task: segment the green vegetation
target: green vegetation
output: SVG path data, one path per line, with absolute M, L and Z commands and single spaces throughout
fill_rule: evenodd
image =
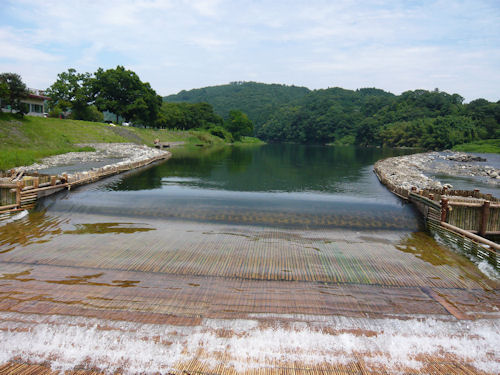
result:
M 23 103 L 21 103 L 21 99 L 25 98 L 30 94 L 20 75 L 13 73 L 2 73 L 0 76 L 0 102 L 4 102 L 11 107 L 11 113 L 14 109 L 21 117 L 28 112 L 27 106 Z
M 100 111 L 108 111 L 114 113 L 118 122 L 119 115 L 124 118 L 126 122 L 133 121 L 137 123 L 155 127 L 162 100 L 151 87 L 149 83 L 143 83 L 135 72 L 126 69 L 122 66 L 118 66 L 114 69 L 109 69 L 105 71 L 100 67 L 94 74 L 94 78 L 90 79 L 89 85 L 91 93 L 91 99 L 95 99 L 94 103 Z
M 102 123 L 89 122 L 76 120 L 35 117 L 27 116 L 21 119 L 14 115 L 4 113 L 0 113 L 0 137 L 1 141 L 0 156 L 0 171 L 17 166 L 31 164 L 44 157 L 74 151 L 92 151 L 92 147 L 81 147 L 76 144 L 84 143 L 131 142 L 153 146 L 155 138 L 163 142 L 174 142 L 182 141 L 189 145 L 208 145 L 225 144 L 224 140 L 211 134 L 206 130 L 171 130 L 138 128 L 117 126 L 112 126 Z M 251 143 L 251 137 L 244 142 Z
M 280 107 L 305 96 L 310 92 L 309 88 L 276 84 L 268 84 L 253 82 L 233 82 L 229 84 L 208 87 L 186 91 L 182 91 L 177 94 L 164 97 L 163 100 L 167 102 L 186 102 L 195 103 L 204 102 L 213 106 L 215 112 L 219 115 L 227 119 L 231 110 L 239 110 L 245 113 L 252 122 L 257 127 L 265 123 Z
M 500 153 L 500 139 L 491 139 L 479 141 L 463 144 L 457 145 L 453 147 L 453 150 L 466 152 L 483 153 Z
M 285 142 L 347 145 L 351 144 L 396 147 L 416 147 L 426 149 L 439 149 L 450 148 L 456 145 L 500 137 L 500 102 L 492 103 L 482 99 L 475 100 L 468 104 L 464 104 L 462 96 L 439 91 L 415 90 L 396 95 L 374 88 L 366 88 L 353 91 L 337 88 L 310 91 L 305 88 L 280 85 L 270 85 L 252 82 L 240 82 L 224 85 L 186 91 L 163 98 L 170 103 L 182 101 L 195 102 L 202 101 L 213 105 L 215 112 L 227 118 L 230 109 L 242 109 L 255 124 L 255 134 L 258 138 L 271 142 Z
M 451 95 L 443 92 L 419 90 L 406 92 L 398 96 L 376 89 L 344 90 L 339 87 L 325 90 L 316 90 L 299 100 L 282 107 L 264 124 L 256 129 L 257 136 L 262 139 L 277 142 L 322 143 L 368 145 L 395 147 L 417 147 L 427 149 L 439 149 L 450 148 L 455 145 L 490 138 L 498 138 L 500 133 L 500 103 L 491 103 L 483 99 L 476 100 L 468 104 L 463 104 L 463 98 L 456 94 Z
M 69 116 L 73 119 L 100 122 L 104 119 L 102 111 L 106 111 L 115 115 L 117 124 L 122 117 L 127 122 L 133 121 L 135 125 L 144 128 L 162 128 L 186 130 L 195 129 L 206 132 L 227 142 L 238 141 L 242 136 L 253 135 L 253 125 L 246 115 L 240 111 L 232 110 L 227 121 L 215 113 L 213 107 L 207 103 L 164 103 L 148 83 L 143 83 L 134 71 L 126 70 L 122 65 L 105 71 L 100 67 L 94 74 L 86 73 L 78 73 L 73 69 L 60 73 L 57 80 L 46 92 L 51 97 L 50 106 L 50 117 L 60 118 Z M 128 133 L 136 131 L 131 129 Z M 198 136 L 206 137 L 200 133 Z
M 161 107 L 161 115 L 159 121 L 160 127 L 164 128 L 185 130 L 197 128 L 208 128 L 220 125 L 222 125 L 223 121 L 222 118 L 215 113 L 211 105 L 204 103 L 163 103 Z
M 253 134 L 254 129 L 253 124 L 249 119 L 247 115 L 240 111 L 236 110 L 229 111 L 229 118 L 225 121 L 224 125 L 227 131 L 231 133 L 236 141 L 240 141 L 243 136 L 249 136 Z
M 117 123 L 120 116 L 128 122 L 133 121 L 144 125 L 155 126 L 162 101 L 148 83 L 143 83 L 134 71 L 126 70 L 122 65 L 105 71 L 100 67 L 94 74 L 86 73 L 78 73 L 72 68 L 65 72 L 58 74 L 58 79 L 47 89 L 47 93 L 52 99 L 49 104 L 51 108 L 51 117 L 59 117 L 71 112 L 71 118 L 75 119 L 100 122 L 104 120 L 101 111 L 108 111 L 115 114 Z

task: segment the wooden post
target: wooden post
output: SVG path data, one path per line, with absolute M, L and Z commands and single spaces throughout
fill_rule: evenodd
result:
M 16 184 L 16 205 L 19 209 L 21 205 L 21 193 L 22 185 L 20 181 L 17 181 Z
M 34 177 L 33 182 L 33 186 L 35 189 L 39 187 L 39 177 Z
M 50 182 L 51 186 L 54 186 L 56 183 L 56 176 L 50 176 Z
M 484 201 L 482 208 L 481 218 L 479 230 L 479 235 L 481 236 L 485 236 L 489 217 L 489 215 L 490 201 Z
M 479 198 L 480 192 L 480 190 L 476 188 L 475 190 L 474 188 L 474 194 L 473 194 L 475 198 Z
M 442 198 L 441 201 L 441 222 L 447 222 L 448 204 L 448 199 L 446 198 Z

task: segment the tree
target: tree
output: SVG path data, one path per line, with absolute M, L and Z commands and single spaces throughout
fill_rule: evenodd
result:
M 65 112 L 71 109 L 75 106 L 81 106 L 89 101 L 88 94 L 86 91 L 90 77 L 90 73 L 77 73 L 75 69 L 71 68 L 66 72 L 58 73 L 58 79 L 45 91 L 51 98 L 50 107 L 52 108 L 56 106 Z
M 0 81 L 0 100 L 5 100 L 8 96 L 9 90 L 8 86 L 6 82 Z
M 161 115 L 159 116 L 162 127 L 181 129 L 205 128 L 207 129 L 216 126 L 221 126 L 223 122 L 222 118 L 215 113 L 212 106 L 206 103 L 170 103 L 164 102 L 161 107 Z
M 8 103 L 11 108 L 11 112 L 15 110 L 22 115 L 22 114 L 27 113 L 26 105 L 20 101 L 25 98 L 30 94 L 26 86 L 22 80 L 21 76 L 15 73 L 2 73 L 0 76 L 0 85 L 3 87 L 0 91 L 4 93 L 2 93 L 2 100 Z
M 102 114 L 96 113 L 97 108 L 91 105 L 93 98 L 90 83 L 92 78 L 90 73 L 77 73 L 75 69 L 71 68 L 66 72 L 58 73 L 58 78 L 51 87 L 46 90 L 47 94 L 51 97 L 50 106 L 52 113 L 59 113 L 71 110 L 71 118 L 79 120 L 96 121 L 94 122 L 102 121 Z
M 127 121 L 138 121 L 153 126 L 157 123 L 156 120 L 162 101 L 148 83 L 143 83 L 134 71 L 127 70 L 122 66 L 118 66 L 114 69 L 109 69 L 105 71 L 100 67 L 92 80 L 92 93 L 95 98 L 95 104 L 99 110 L 112 112 L 116 115 L 117 123 L 119 115 Z
M 242 136 L 249 136 L 253 134 L 253 124 L 246 114 L 240 111 L 236 110 L 229 111 L 229 118 L 225 121 L 224 125 L 227 130 L 231 133 L 236 141 L 240 140 Z

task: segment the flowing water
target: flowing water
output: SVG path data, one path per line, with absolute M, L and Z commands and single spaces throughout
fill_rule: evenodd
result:
M 203 371 L 214 373 L 288 368 L 338 371 L 349 374 L 361 371 L 418 371 L 432 365 L 434 373 L 454 373 L 454 368 L 498 373 L 499 307 L 497 274 L 486 275 L 473 262 L 436 242 L 426 233 L 415 211 L 381 186 L 372 171 L 374 161 L 409 151 L 369 148 L 281 145 L 266 146 L 174 149 L 171 160 L 141 170 L 114 177 L 46 199 L 30 214 L 0 218 L 0 364 L 16 360 L 50 364 L 54 369 L 95 368 L 113 373 L 117 368 L 126 373 L 149 372 Z

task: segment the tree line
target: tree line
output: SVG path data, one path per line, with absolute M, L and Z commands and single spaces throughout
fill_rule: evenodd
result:
M 127 122 L 132 122 L 137 126 L 186 130 L 193 129 L 203 129 L 230 142 L 240 140 L 242 136 L 253 135 L 253 124 L 245 113 L 237 110 L 229 110 L 224 119 L 215 113 L 213 107 L 206 103 L 164 103 L 162 99 L 147 82 L 142 82 L 136 73 L 121 66 L 112 69 L 104 70 L 100 68 L 94 73 L 80 73 L 71 68 L 57 75 L 57 80 L 44 92 L 48 97 L 49 117 L 68 117 L 73 119 L 100 122 L 104 120 L 103 111 L 114 114 L 117 124 L 120 118 Z M 2 73 L 0 77 L 0 98 L 11 106 L 11 109 L 21 115 L 26 112 L 21 100 L 27 97 L 29 93 L 20 76 L 14 73 Z
M 276 142 L 353 144 L 366 146 L 417 147 L 428 149 L 450 148 L 457 144 L 500 137 L 500 102 L 490 102 L 484 99 L 477 99 L 465 105 L 463 97 L 437 90 L 413 90 L 397 95 L 375 88 L 348 90 L 337 87 L 312 91 L 303 87 L 247 82 L 234 82 L 230 84 L 186 91 L 161 99 L 148 83 L 143 83 L 135 73 L 118 65 L 115 69 L 99 69 L 94 73 L 79 73 L 72 69 L 59 74 L 57 80 L 45 92 L 52 98 L 49 102 L 51 116 L 58 116 L 70 113 L 71 118 L 92 121 L 102 121 L 102 111 L 108 111 L 128 122 L 149 127 L 179 129 L 201 128 L 229 141 L 238 140 L 243 136 L 252 134 L 269 142 Z M 22 106 L 16 97 L 24 95 L 26 88 L 18 76 L 11 73 L 0 74 L 0 97 L 14 108 Z
M 164 103 L 162 99 L 151 87 L 149 83 L 142 82 L 135 72 L 126 69 L 122 66 L 118 66 L 114 69 L 104 70 L 100 67 L 94 74 L 84 73 L 78 73 L 73 68 L 59 74 L 56 82 L 46 92 L 51 98 L 51 111 L 55 115 L 71 110 L 71 118 L 92 121 L 102 121 L 102 111 L 112 112 L 116 117 L 116 123 L 121 116 L 126 122 L 132 122 L 137 125 L 156 128 L 163 128 L 187 130 L 192 129 L 205 129 L 211 133 L 228 141 L 239 140 L 244 136 L 253 134 L 253 125 L 246 115 L 238 111 L 230 111 L 228 118 L 224 121 L 219 115 L 215 114 L 212 106 L 206 103 Z
M 299 100 L 281 107 L 263 124 L 256 129 L 257 136 L 268 141 L 281 142 L 349 144 L 396 147 L 419 147 L 427 149 L 439 149 L 450 148 L 455 145 L 483 139 L 500 138 L 500 102 L 490 102 L 484 99 L 478 99 L 464 105 L 464 98 L 457 94 L 450 94 L 437 90 L 432 91 L 422 90 L 409 91 L 396 95 L 374 88 L 351 90 L 345 90 L 338 87 L 324 90 L 316 90 Z
M 227 85 L 213 86 L 181 92 L 164 98 L 168 102 L 194 102 L 203 101 L 212 105 L 216 113 L 224 117 L 226 105 L 243 110 L 254 123 L 256 136 L 269 142 L 283 142 L 323 144 L 327 143 L 398 147 L 419 147 L 429 149 L 438 149 L 449 148 L 457 144 L 473 141 L 500 137 L 499 131 L 500 117 L 500 102 L 490 102 L 484 99 L 477 99 L 465 105 L 463 97 L 437 90 L 413 90 L 397 95 L 375 88 L 366 88 L 355 90 L 348 90 L 337 87 L 319 90 L 311 90 L 301 87 L 251 82 L 234 82 Z

